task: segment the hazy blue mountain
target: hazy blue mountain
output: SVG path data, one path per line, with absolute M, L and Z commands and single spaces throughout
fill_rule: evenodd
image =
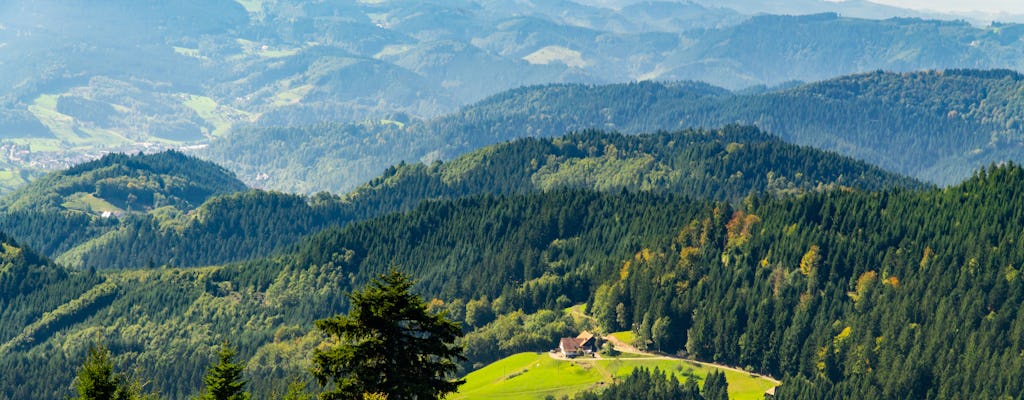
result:
M 808 84 L 791 83 L 777 87 L 734 92 L 708 84 L 692 82 L 663 83 L 649 82 L 606 85 L 563 84 L 526 87 L 500 93 L 446 116 L 429 120 L 415 120 L 399 114 L 387 122 L 356 124 L 326 124 L 280 128 L 245 128 L 213 143 L 199 153 L 237 172 L 241 178 L 253 186 L 308 193 L 326 190 L 343 193 L 397 162 L 448 160 L 487 145 L 522 137 L 549 137 L 586 129 L 615 130 L 631 134 L 697 127 L 717 127 L 734 123 L 755 125 L 790 142 L 831 150 L 933 183 L 950 184 L 966 178 L 978 168 L 1003 161 L 1024 161 L 1024 108 L 1018 95 L 1024 86 L 1021 75 L 1007 70 L 953 70 L 932 72 L 856 74 Z
M 885 13 L 847 13 L 839 8 L 874 8 L 867 2 L 821 2 L 779 3 L 777 12 L 839 11 L 835 14 L 790 17 L 755 15 L 744 1 L 732 5 L 666 1 L 607 4 L 566 1 L 502 2 L 492 0 L 363 2 L 352 0 L 326 2 L 274 1 L 217 1 L 159 2 L 18 0 L 0 5 L 0 88 L 0 139 L 10 155 L 0 188 L 15 187 L 36 173 L 20 174 L 20 170 L 56 170 L 112 151 L 135 152 L 204 145 L 243 125 L 271 126 L 379 121 L 397 113 L 427 119 L 446 114 L 498 92 L 522 86 L 555 83 L 603 84 L 641 80 L 698 80 L 735 90 L 760 85 L 772 86 L 795 80 L 810 81 L 879 69 L 903 72 L 928 68 L 1020 68 L 1024 63 L 1020 25 L 973 26 L 965 22 L 941 22 L 918 19 L 858 19 L 847 16 L 890 16 Z

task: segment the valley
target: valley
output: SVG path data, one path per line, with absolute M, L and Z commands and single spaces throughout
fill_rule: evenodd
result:
M 221 0 L 170 5 L 134 5 L 120 9 L 112 4 L 60 3 L 48 0 L 13 5 L 0 11 L 0 40 L 6 72 L 0 84 L 10 89 L 0 95 L 0 147 L 19 146 L 18 155 L 0 159 L 0 188 L 12 189 L 37 176 L 113 152 L 135 153 L 222 147 L 203 154 L 236 171 L 250 185 L 291 192 L 348 191 L 394 163 L 445 159 L 514 137 L 564 135 L 565 129 L 530 131 L 515 128 L 479 144 L 445 140 L 456 134 L 443 121 L 412 126 L 404 134 L 378 126 L 380 121 L 412 122 L 442 119 L 506 90 L 554 83 L 604 85 L 646 81 L 705 82 L 741 96 L 715 111 L 694 110 L 698 116 L 647 115 L 629 132 L 634 133 L 731 123 L 754 124 L 795 143 L 817 145 L 872 162 L 887 161 L 892 155 L 876 154 L 869 144 L 846 137 L 822 142 L 809 139 L 822 128 L 781 124 L 770 111 L 753 109 L 744 95 L 761 92 L 779 94 L 763 101 L 785 100 L 795 85 L 881 70 L 899 73 L 926 70 L 1021 68 L 1020 40 L 1023 31 L 1017 23 L 971 24 L 950 16 L 932 15 L 865 3 L 807 1 L 803 6 L 732 4 L 736 9 L 698 2 L 628 2 L 614 6 L 564 1 L 548 4 L 469 1 L 417 4 L 347 0 L 330 4 L 283 0 L 244 2 Z M 368 154 L 377 146 L 393 148 L 397 134 L 412 147 L 374 158 L 347 158 L 325 167 L 349 173 L 330 177 L 301 177 L 289 169 L 313 166 L 299 158 L 267 168 L 229 150 L 239 140 L 222 140 L 235 130 L 321 127 L 336 123 L 330 134 Z M 991 157 L 985 144 L 1000 147 L 1004 129 L 986 126 L 982 135 L 994 141 L 973 141 L 933 167 L 899 159 L 886 167 L 935 183 L 952 184 L 967 177 L 974 169 L 1006 155 L 1015 157 L 1019 149 L 1007 149 Z M 609 129 L 602 117 L 573 128 Z M 1011 138 L 1020 128 L 1006 117 Z M 876 112 L 858 105 L 844 112 Z M 814 11 L 814 15 L 794 15 L 794 8 Z M 953 168 L 965 161 L 971 168 Z

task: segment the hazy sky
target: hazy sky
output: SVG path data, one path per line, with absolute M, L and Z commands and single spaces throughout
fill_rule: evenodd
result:
M 979 11 L 996 13 L 1001 12 L 1020 14 L 1024 14 L 1024 0 L 869 0 L 873 2 L 897 6 L 906 8 L 941 11 Z

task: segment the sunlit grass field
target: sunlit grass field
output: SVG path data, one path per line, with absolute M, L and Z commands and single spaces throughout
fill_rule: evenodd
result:
M 549 395 L 558 398 L 587 390 L 598 390 L 602 387 L 626 376 L 634 369 L 640 367 L 655 368 L 675 374 L 681 382 L 687 379 L 698 379 L 699 384 L 703 385 L 703 379 L 715 368 L 687 361 L 662 358 L 644 358 L 636 359 L 628 353 L 616 358 L 580 358 L 572 360 L 553 359 L 548 353 L 520 353 L 491 364 L 466 376 L 466 382 L 452 399 L 542 399 Z M 767 379 L 736 371 L 724 369 L 729 386 L 730 398 L 744 400 L 762 399 L 764 391 L 776 385 Z

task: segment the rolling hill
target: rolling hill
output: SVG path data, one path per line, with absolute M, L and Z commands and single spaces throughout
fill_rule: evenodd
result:
M 754 128 L 734 126 L 716 130 L 694 130 L 634 136 L 592 131 L 550 139 L 526 139 L 484 148 L 446 163 L 396 165 L 355 191 L 339 196 L 322 193 L 306 196 L 256 190 L 241 192 L 236 181 L 217 166 L 172 152 L 146 156 L 111 156 L 48 176 L 3 200 L 12 206 L 0 215 L 0 227 L 68 267 L 110 269 L 164 266 L 194 267 L 257 258 L 328 227 L 413 208 L 423 201 L 476 195 L 528 193 L 569 188 L 616 192 L 621 190 L 685 194 L 694 198 L 737 201 L 757 192 L 783 196 L 837 188 L 868 191 L 895 188 L 925 188 L 923 184 L 835 154 L 787 144 Z M 129 193 L 138 212 L 125 214 L 111 195 L 126 198 Z M 145 165 L 157 164 L 148 160 L 161 160 L 160 172 Z M 179 189 L 173 182 L 189 182 L 191 186 Z M 158 207 L 145 201 L 159 199 Z M 201 196 L 186 199 L 182 193 Z
M 100 159 L 80 164 L 69 169 L 50 173 L 0 199 L 0 229 L 47 256 L 55 257 L 91 239 L 105 235 L 118 226 L 122 219 L 130 220 L 151 215 L 176 215 L 193 209 L 212 197 L 247 190 L 246 186 L 231 173 L 216 165 L 178 152 L 171 151 L 152 155 L 109 154 Z

